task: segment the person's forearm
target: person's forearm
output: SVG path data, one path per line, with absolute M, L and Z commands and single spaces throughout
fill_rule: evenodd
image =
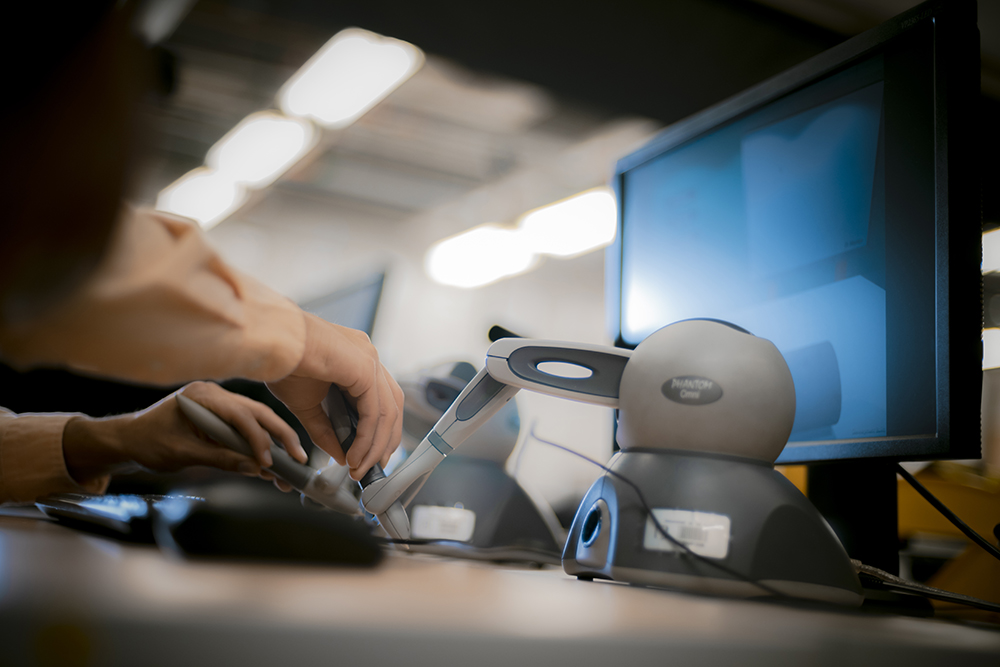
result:
M 67 470 L 76 482 L 82 485 L 127 467 L 130 461 L 124 446 L 123 429 L 132 414 L 119 417 L 104 419 L 95 419 L 83 416 L 75 417 L 66 424 L 63 434 L 63 452 Z
M 102 493 L 107 484 L 108 477 L 96 477 L 84 484 L 78 483 L 67 470 L 63 449 L 63 438 L 66 424 L 77 415 L 69 414 L 16 414 L 0 409 L 0 496 L 0 503 L 11 501 L 32 501 L 40 497 L 54 493 L 69 492 Z
M 224 263 L 194 223 L 153 211 L 137 211 L 125 216 L 100 268 L 75 293 L 39 315 L 16 322 L 0 322 L 0 346 L 7 362 L 17 366 L 62 365 L 115 378 L 165 385 L 210 378 L 225 379 L 238 376 L 267 382 L 282 379 L 302 363 L 306 336 L 303 312 L 293 302 Z

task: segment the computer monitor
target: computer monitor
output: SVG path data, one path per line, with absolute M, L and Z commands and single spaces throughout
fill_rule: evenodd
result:
M 727 320 L 772 341 L 785 356 L 796 384 L 797 410 L 792 434 L 779 462 L 805 462 L 864 457 L 911 459 L 978 457 L 981 378 L 981 231 L 973 128 L 978 90 L 978 39 L 974 2 L 930 2 L 734 98 L 675 125 L 618 164 L 615 182 L 619 205 L 619 233 L 608 259 L 612 327 L 620 345 L 634 346 L 659 327 L 682 319 L 705 317 Z
M 610 326 L 619 345 L 633 347 L 662 325 L 701 316 L 727 320 L 773 342 L 786 357 L 796 385 L 796 425 L 778 463 L 862 460 L 866 462 L 979 457 L 981 374 L 981 216 L 975 143 L 979 89 L 979 44 L 975 2 L 946 0 L 921 5 L 735 97 L 676 124 L 618 163 L 614 180 L 619 210 L 618 235 L 606 258 Z M 891 472 L 891 503 L 895 521 L 895 475 Z
M 301 303 L 303 309 L 332 323 L 363 331 L 371 336 L 373 332 L 378 306 L 381 296 L 386 273 L 380 272 L 350 285 L 342 287 L 326 295 Z

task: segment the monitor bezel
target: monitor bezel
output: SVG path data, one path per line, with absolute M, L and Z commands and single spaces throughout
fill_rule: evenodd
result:
M 975 1 L 930 0 L 869 31 L 848 40 L 744 92 L 666 128 L 643 147 L 618 161 L 612 183 L 618 204 L 618 232 L 606 255 L 606 300 L 609 331 L 617 346 L 630 347 L 622 338 L 621 288 L 622 284 L 623 189 L 624 174 L 666 152 L 878 53 L 916 28 L 930 24 L 933 53 L 935 261 L 936 293 L 937 432 L 934 437 L 865 439 L 822 444 L 788 444 L 777 462 L 790 464 L 861 458 L 902 460 L 971 459 L 981 456 L 982 326 L 981 209 L 975 130 L 978 126 L 979 76 L 979 40 Z

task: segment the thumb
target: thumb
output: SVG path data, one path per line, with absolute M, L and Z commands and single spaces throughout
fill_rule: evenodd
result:
M 334 431 L 329 418 L 322 408 L 318 405 L 313 408 L 297 412 L 293 412 L 307 432 L 314 444 L 329 454 L 341 465 L 346 465 L 346 458 Z

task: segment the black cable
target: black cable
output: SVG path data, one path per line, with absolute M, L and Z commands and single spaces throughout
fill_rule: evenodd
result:
M 880 588 L 912 595 L 917 595 L 958 605 L 968 606 L 995 613 L 1000 613 L 1000 604 L 961 594 L 942 590 L 922 584 L 911 582 L 877 568 L 863 564 L 858 561 L 852 561 L 859 573 L 859 577 L 868 588 Z
M 606 473 L 627 484 L 634 490 L 641 504 L 657 530 L 661 535 L 687 555 L 734 578 L 747 582 L 776 597 L 790 599 L 790 596 L 774 588 L 694 552 L 685 544 L 670 535 L 657 519 L 652 508 L 643 495 L 639 487 L 631 480 L 601 463 L 565 446 L 547 440 L 538 436 L 532 428 L 529 434 L 533 439 L 544 444 L 569 453 L 590 463 L 601 469 Z
M 904 468 L 897 462 L 897 471 L 919 494 L 969 538 L 995 558 L 1000 559 L 1000 551 L 965 523 L 940 501 L 934 496 Z

